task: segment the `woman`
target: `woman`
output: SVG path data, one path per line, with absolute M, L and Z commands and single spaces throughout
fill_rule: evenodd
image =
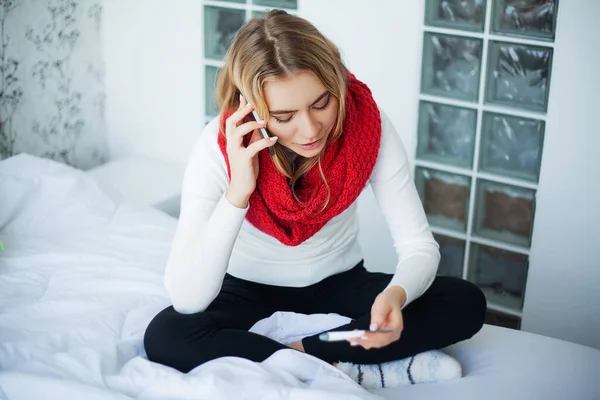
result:
M 208 124 L 194 149 L 184 178 L 180 219 L 165 273 L 165 284 L 173 304 L 155 317 L 145 334 L 145 346 L 149 359 L 187 372 L 206 361 L 225 356 L 236 356 L 261 362 L 276 351 L 290 347 L 343 367 L 353 377 L 352 366 L 383 364 L 390 368 L 375 377 L 377 382 L 365 382 L 365 373 L 359 369 L 363 386 L 376 385 L 397 372 L 392 363 L 469 338 L 482 328 L 486 307 L 485 297 L 475 285 L 460 279 L 436 276 L 440 252 L 428 225 L 411 177 L 404 147 L 389 120 L 378 108 L 369 89 L 345 68 L 337 48 L 306 20 L 273 10 L 265 18 L 250 20 L 238 33 L 228 53 L 218 81 L 217 94 L 222 116 Z M 291 311 L 299 313 L 337 313 L 353 319 L 350 323 L 334 330 L 383 329 L 391 333 L 370 333 L 349 342 L 322 342 L 316 335 L 285 346 L 266 337 L 247 331 L 258 321 L 277 311 Z M 399 260 L 394 274 L 372 273 L 364 268 L 357 237 L 356 199 L 367 184 L 371 185 L 392 234 Z M 271 136 L 263 139 L 258 130 L 267 127 Z M 254 109 L 261 120 L 251 117 Z

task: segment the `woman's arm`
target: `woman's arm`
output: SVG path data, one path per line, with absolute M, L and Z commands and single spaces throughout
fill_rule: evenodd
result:
M 406 299 L 404 307 L 424 293 L 429 287 L 435 278 L 440 258 L 439 247 L 432 234 L 426 218 L 424 210 L 413 181 L 407 155 L 401 140 L 388 117 L 381 111 L 382 125 L 382 138 L 380 151 L 376 165 L 371 177 L 370 183 L 390 230 L 399 259 L 394 276 L 388 286 L 400 286 L 406 291 Z
M 220 290 L 234 244 L 247 211 L 236 207 L 229 203 L 225 197 L 228 181 L 225 163 L 217 144 L 218 118 L 207 125 L 194 148 L 184 176 L 182 191 L 181 212 L 165 271 L 165 285 L 175 310 L 181 313 L 192 313 L 203 311 L 214 299 Z

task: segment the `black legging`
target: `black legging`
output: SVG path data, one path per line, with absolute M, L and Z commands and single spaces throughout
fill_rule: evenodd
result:
M 333 330 L 368 329 L 371 317 L 370 310 L 377 295 L 386 288 L 391 279 L 391 274 L 367 272 L 362 262 L 350 270 L 327 278 L 311 286 L 299 288 L 265 285 L 247 281 L 226 275 L 220 293 L 205 311 L 192 314 L 182 314 L 169 307 L 160 312 L 150 323 L 144 337 L 145 350 L 150 360 L 187 372 L 206 361 L 225 356 L 235 356 L 261 362 L 277 351 L 288 347 L 266 337 L 248 331 L 257 321 L 270 316 L 277 311 L 289 311 L 306 314 L 321 313 L 336 313 L 354 319 L 349 323 Z M 480 289 L 473 284 L 462 279 L 438 276 L 426 292 L 403 309 L 404 329 L 399 340 L 383 348 L 366 350 L 359 346 L 353 347 L 347 342 L 321 342 L 316 334 L 302 340 L 305 352 L 330 363 L 339 361 L 366 364 L 372 364 L 401 359 L 429 350 L 442 348 L 469 338 L 480 330 L 484 322 L 487 301 Z

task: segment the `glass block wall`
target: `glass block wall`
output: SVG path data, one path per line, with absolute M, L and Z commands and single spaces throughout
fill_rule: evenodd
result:
M 286 10 L 289 14 L 297 14 L 297 0 L 232 0 L 224 1 L 214 0 L 210 1 L 204 0 L 204 66 L 205 88 L 205 124 L 218 115 L 219 111 L 216 103 L 215 92 L 216 78 L 220 69 L 223 65 L 225 55 L 228 48 L 240 27 L 248 20 L 253 17 L 262 15 L 267 11 L 274 8 Z
M 520 328 L 528 269 L 528 259 L 534 220 L 535 202 L 544 143 L 545 123 L 550 84 L 558 0 L 426 0 L 421 83 L 418 117 L 418 138 L 415 167 L 415 182 L 442 254 L 438 275 L 462 277 L 478 285 L 487 296 L 489 308 L 486 322 L 516 329 Z

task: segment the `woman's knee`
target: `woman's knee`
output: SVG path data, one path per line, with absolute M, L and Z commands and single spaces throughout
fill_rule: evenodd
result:
M 452 277 L 438 276 L 430 289 L 432 289 L 431 298 L 437 305 L 434 307 L 441 307 L 440 311 L 444 314 L 444 319 L 452 322 L 453 331 L 457 340 L 463 340 L 471 337 L 477 333 L 482 327 L 484 323 L 486 314 L 487 304 L 485 296 L 479 287 L 468 281 L 460 278 Z
M 485 295 L 479 287 L 473 283 L 462 279 L 456 279 L 452 296 L 456 298 L 461 316 L 462 325 L 465 330 L 464 332 L 468 339 L 479 332 L 484 324 L 487 310 L 487 301 Z
M 191 314 L 182 314 L 175 311 L 172 307 L 168 307 L 155 316 L 148 326 L 144 335 L 144 346 L 148 360 L 175 368 L 183 372 L 187 372 L 196 366 L 197 363 L 187 364 L 185 357 L 196 350 L 201 344 L 196 342 L 203 337 L 203 330 L 207 333 L 212 329 L 208 318 L 203 317 L 203 313 Z

